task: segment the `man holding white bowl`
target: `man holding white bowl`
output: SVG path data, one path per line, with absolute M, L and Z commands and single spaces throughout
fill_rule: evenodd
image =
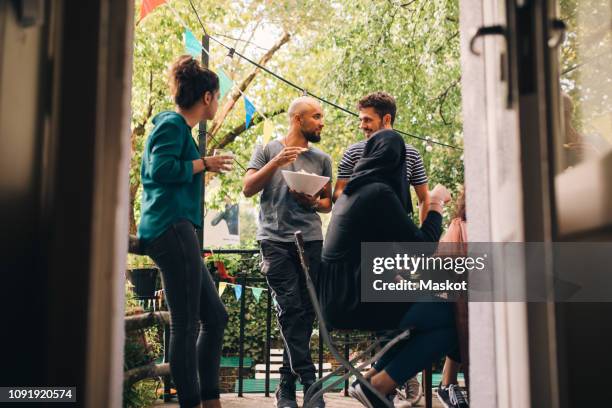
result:
M 262 269 L 277 304 L 277 316 L 284 344 L 283 364 L 279 370 L 281 378 L 276 394 L 276 408 L 297 408 L 295 382 L 298 377 L 305 391 L 316 381 L 316 373 L 310 351 L 310 340 L 315 316 L 306 288 L 293 238 L 294 231 L 302 231 L 305 243 L 305 253 L 309 262 L 311 277 L 316 280 L 320 263 L 323 238 L 319 213 L 329 213 L 332 207 L 331 190 L 332 162 L 329 155 L 310 145 L 320 141 L 323 127 L 323 111 L 318 101 L 313 98 L 304 96 L 293 101 L 289 108 L 289 132 L 284 138 L 271 141 L 265 146 L 256 146 L 243 181 L 243 193 L 247 198 L 261 192 L 257 240 L 261 243 Z M 315 406 L 321 408 L 326 405 L 321 397 Z

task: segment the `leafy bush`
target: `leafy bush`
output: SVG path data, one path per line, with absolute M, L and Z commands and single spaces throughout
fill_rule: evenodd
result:
M 247 289 L 243 288 L 242 296 L 246 296 L 245 329 L 244 344 L 245 356 L 251 357 L 257 362 L 263 362 L 265 355 L 265 341 L 267 298 L 267 291 L 263 291 L 258 303 L 249 287 L 258 287 L 268 289 L 264 280 L 260 282 L 247 282 Z M 229 317 L 228 325 L 225 331 L 223 350 L 223 355 L 238 355 L 240 343 L 240 307 L 241 301 L 236 299 L 233 286 L 228 286 L 222 296 L 222 300 L 227 310 Z M 222 260 L 229 274 L 235 276 L 246 274 L 250 278 L 263 278 L 260 271 L 259 254 L 253 255 L 220 255 L 216 254 L 206 259 L 207 267 L 214 273 L 216 269 L 214 261 Z M 280 339 L 274 307 L 272 313 L 271 338 L 273 347 L 281 347 Z M 236 284 L 242 284 L 237 279 Z
M 124 371 L 137 367 L 149 364 L 161 355 L 162 351 L 161 335 L 163 331 L 157 326 L 153 326 L 148 328 L 127 333 L 124 346 Z M 151 406 L 157 398 L 156 391 L 159 387 L 160 381 L 156 379 L 146 379 L 133 384 L 129 387 L 125 387 L 123 393 L 123 406 L 127 408 L 138 408 Z M 126 284 L 126 316 L 142 313 L 144 311 L 135 298 L 128 282 Z

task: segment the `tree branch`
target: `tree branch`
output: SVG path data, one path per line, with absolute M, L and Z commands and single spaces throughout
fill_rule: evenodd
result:
M 444 43 L 437 48 L 437 49 L 432 52 L 435 54 L 436 54 L 449 44 L 451 40 L 458 36 L 459 35 L 459 31 L 457 31 L 444 41 Z
M 170 376 L 170 367 L 168 363 L 156 364 L 152 363 L 144 366 L 133 368 L 129 370 L 124 373 L 124 382 L 126 386 L 128 386 L 146 378 L 150 378 L 166 376 Z
M 153 95 L 153 72 L 151 69 L 149 77 L 149 92 L 148 105 L 143 120 L 136 125 L 132 130 L 131 135 L 131 160 L 134 156 L 138 138 L 144 135 L 146 124 L 152 115 L 154 106 Z M 134 182 L 130 181 L 129 192 L 130 207 L 129 218 L 129 234 L 136 234 L 136 226 L 134 213 L 134 209 L 136 194 L 140 185 L 140 179 L 137 173 Z
M 417 0 L 412 0 L 410 1 L 409 1 L 405 3 L 399 5 L 399 7 L 404 8 L 405 8 L 414 3 Z
M 226 38 L 230 40 L 237 41 L 250 45 L 251 45 L 259 49 L 266 51 L 270 50 L 259 45 L 248 40 L 240 39 L 242 38 L 237 38 L 219 33 L 215 33 L 213 34 L 217 37 L 222 37 Z
M 235 138 L 245 131 L 246 131 L 246 124 L 243 120 L 240 125 L 237 126 L 233 129 L 226 133 L 218 140 L 219 144 L 215 144 L 209 148 L 207 155 L 211 155 L 214 149 L 218 149 L 223 148 L 235 140 Z M 265 114 L 267 118 L 271 118 L 279 115 L 286 112 L 286 108 L 281 108 L 281 109 Z M 256 114 L 251 123 L 250 127 L 254 126 L 258 124 L 264 120 L 262 116 L 258 114 Z
M 170 317 L 169 312 L 165 311 L 159 311 L 155 312 L 143 313 L 139 314 L 125 317 L 125 331 L 127 332 L 152 326 L 156 323 L 162 324 L 162 325 L 170 323 Z
M 242 94 L 237 90 L 233 90 L 228 100 L 212 122 L 210 130 L 207 136 L 207 145 L 208 145 L 220 129 L 225 119 L 234 106 Z M 279 50 L 283 45 L 289 41 L 290 37 L 290 33 L 284 33 L 282 37 L 277 41 L 271 49 L 262 56 L 258 62 L 260 65 L 264 65 L 271 59 L 275 52 Z M 253 80 L 260 69 L 255 67 L 237 86 L 243 93 Z
M 461 75 L 460 77 L 451 83 L 442 93 L 437 96 L 434 100 L 439 100 L 438 111 L 440 116 L 442 120 L 445 125 L 449 125 L 449 121 L 448 123 L 445 117 L 444 118 L 443 109 L 444 103 L 451 89 L 457 85 L 458 85 L 461 79 Z

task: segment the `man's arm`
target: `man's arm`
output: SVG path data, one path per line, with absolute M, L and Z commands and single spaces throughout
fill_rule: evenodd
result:
M 344 189 L 348 183 L 353 172 L 356 163 L 360 156 L 358 152 L 354 149 L 356 145 L 351 145 L 344 153 L 338 165 L 338 171 L 337 180 L 333 192 L 332 200 L 335 204 L 336 201 L 341 195 Z
M 423 223 L 429 211 L 430 201 L 430 197 L 427 183 L 423 184 L 414 186 L 414 188 L 418 198 L 419 214 L 419 219 L 421 224 Z
M 247 198 L 253 196 L 261 191 L 269 181 L 272 176 L 275 172 L 277 168 L 273 162 L 269 162 L 262 168 L 258 170 L 256 169 L 248 169 L 243 180 L 243 193 Z
M 304 149 L 299 147 L 285 147 L 280 153 L 262 167 L 260 169 L 250 168 L 247 171 L 243 180 L 243 193 L 246 197 L 250 197 L 260 192 L 269 181 L 278 168 L 290 163 L 296 160 L 299 153 L 303 152 Z
M 344 189 L 348 183 L 349 179 L 342 179 L 338 178 L 336 182 L 333 192 L 333 196 L 332 199 L 334 203 L 335 203 L 342 193 Z
M 332 191 L 331 182 L 329 182 L 324 188 L 319 199 L 319 202 L 316 208 L 317 211 L 321 213 L 327 213 L 331 212 L 332 208 Z

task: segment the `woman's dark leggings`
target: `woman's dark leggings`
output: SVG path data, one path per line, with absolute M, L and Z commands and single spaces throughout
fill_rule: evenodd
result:
M 404 342 L 399 343 L 390 350 L 378 361 L 374 364 L 374 368 L 379 372 L 383 370 L 398 384 L 402 384 L 424 369 L 431 366 L 432 362 L 446 355 L 455 361 L 459 362 L 458 344 L 452 303 L 434 302 L 414 303 L 403 318 L 400 324 L 401 329 L 411 329 L 410 338 Z
M 188 220 L 181 220 L 170 226 L 163 234 L 148 245 L 146 251 L 161 270 L 166 299 L 171 317 L 169 354 L 171 371 L 177 390 L 180 407 L 192 408 L 200 405 L 200 401 L 219 399 L 219 370 L 223 336 L 228 317 L 211 276 L 202 261 L 200 247 L 194 226 Z

